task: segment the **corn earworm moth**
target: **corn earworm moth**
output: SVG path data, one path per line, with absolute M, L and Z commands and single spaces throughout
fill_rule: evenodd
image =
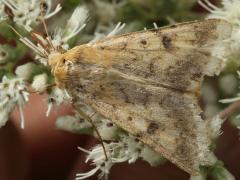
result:
M 230 37 L 232 32 L 230 24 L 222 20 L 214 19 L 179 24 L 163 28 L 148 30 L 105 38 L 94 43 L 84 44 L 62 53 L 53 50 L 48 57 L 48 63 L 55 78 L 56 83 L 58 87 L 66 89 L 72 98 L 75 106 L 80 102 L 90 107 L 95 111 L 111 121 L 121 128 L 133 135 L 172 162 L 190 174 L 198 173 L 200 165 L 209 165 L 210 163 L 208 158 L 209 148 L 211 141 L 206 123 L 200 116 L 202 111 L 199 105 L 198 101 L 200 94 L 200 87 L 204 75 L 211 76 L 220 72 L 224 64 L 223 58 L 216 55 L 216 51 L 223 51 L 227 46 L 227 41 Z

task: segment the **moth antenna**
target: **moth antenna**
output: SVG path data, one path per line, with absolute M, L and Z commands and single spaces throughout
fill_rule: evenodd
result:
M 31 49 L 33 50 L 38 54 L 43 57 L 47 57 L 47 55 L 43 53 L 45 53 L 46 52 L 42 52 L 36 47 L 38 46 L 36 46 L 30 41 L 26 38 L 21 35 L 14 27 L 8 24 L 9 27 L 20 37 L 20 41 L 21 41 L 27 46 Z
M 45 2 L 45 0 L 41 0 L 40 11 L 41 9 L 40 13 L 41 11 L 41 19 L 44 27 L 45 33 L 46 31 L 47 38 L 46 38 L 49 44 L 52 48 L 53 50 L 57 50 L 56 49 L 53 45 L 51 38 L 49 35 L 48 30 L 45 19 L 44 20 L 43 9 L 44 11 L 42 4 L 46 3 Z
M 103 148 L 104 154 L 107 162 L 108 158 L 105 146 L 103 142 L 103 140 L 97 128 L 92 119 L 81 110 L 78 108 L 78 110 L 77 110 L 80 115 L 84 117 L 83 118 L 87 120 L 92 126 L 95 131 L 96 131 L 97 135 L 99 138 L 101 142 L 101 144 Z
M 44 38 L 42 34 L 41 36 L 41 34 L 34 31 L 32 31 L 31 34 L 32 39 L 34 40 L 47 50 L 49 50 L 49 47 L 42 42 L 43 41 L 39 39 L 35 34 L 37 34 L 43 38 Z
M 24 38 L 14 27 L 8 24 L 8 25 L 20 38 Z

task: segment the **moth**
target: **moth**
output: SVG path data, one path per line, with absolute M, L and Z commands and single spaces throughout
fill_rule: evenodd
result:
M 205 75 L 212 76 L 220 72 L 223 67 L 224 62 L 217 52 L 223 52 L 228 48 L 227 41 L 231 35 L 232 29 L 230 24 L 223 20 L 215 19 L 184 23 L 162 28 L 143 31 L 105 38 L 94 43 L 79 45 L 68 51 L 63 53 L 55 50 L 51 51 L 48 57 L 48 64 L 55 79 L 57 86 L 66 90 L 73 99 L 76 109 L 78 102 L 85 104 L 104 117 L 110 120 L 118 126 L 133 135 L 182 169 L 190 174 L 196 174 L 199 170 L 199 165 L 208 165 L 211 163 L 208 157 L 211 140 L 206 122 L 201 116 L 202 110 L 199 105 L 200 89 L 202 80 Z

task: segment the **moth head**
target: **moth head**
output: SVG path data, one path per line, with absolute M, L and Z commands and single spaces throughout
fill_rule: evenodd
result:
M 55 81 L 58 86 L 62 87 L 64 84 L 64 82 L 67 78 L 68 70 L 72 63 L 68 60 L 66 59 L 65 54 L 61 53 L 57 51 L 50 53 L 48 57 L 48 64 L 51 70 L 51 72 L 55 78 Z

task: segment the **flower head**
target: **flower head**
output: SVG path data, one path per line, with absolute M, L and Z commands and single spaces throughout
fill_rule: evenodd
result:
M 0 5 L 0 22 L 6 19 L 6 14 L 4 12 L 4 5 L 2 2 Z
M 240 99 L 240 92 L 239 94 L 238 92 L 237 97 L 224 99 L 220 100 L 219 101 L 219 102 L 224 103 L 231 103 L 237 101 L 239 101 Z M 237 71 L 238 77 L 240 80 L 240 71 Z
M 69 47 L 67 43 L 67 41 L 78 34 L 86 25 L 85 23 L 88 17 L 88 11 L 85 7 L 81 6 L 80 6 L 76 8 L 70 18 L 67 22 L 66 26 L 63 27 L 65 28 L 59 28 L 55 31 L 53 39 L 53 45 L 56 47 L 60 47 L 66 50 L 70 48 Z
M 114 28 L 114 25 L 112 29 L 112 26 L 110 31 L 105 34 L 106 33 L 101 33 L 102 30 L 110 29 L 109 27 L 107 27 L 99 25 L 95 32 L 95 36 L 93 40 L 89 42 L 92 43 L 96 42 L 96 41 L 101 39 L 105 37 L 110 37 L 118 34 L 122 31 L 126 24 L 124 23 L 118 22 L 118 23 Z
M 239 10 L 240 5 L 240 1 L 238 0 L 222 0 L 222 7 L 220 8 L 214 5 L 208 0 L 199 0 L 198 3 L 211 13 L 208 17 L 209 18 L 211 18 L 224 19 L 233 24 L 239 26 L 240 24 L 240 8 Z
M 12 28 L 20 37 L 20 41 L 22 41 L 22 42 L 36 53 L 36 57 L 35 58 L 45 65 L 47 65 L 48 58 L 49 56 L 52 52 L 56 53 L 56 51 L 60 53 L 62 53 L 69 49 L 68 40 L 75 36 L 86 26 L 85 22 L 88 16 L 88 12 L 85 7 L 77 7 L 70 18 L 67 22 L 66 26 L 62 28 L 57 28 L 53 36 L 54 37 L 45 37 L 39 33 L 35 32 L 31 32 L 32 37 L 37 40 L 37 44 L 35 44 L 30 40 L 27 38 L 20 35 L 16 30 Z
M 231 49 L 229 50 L 231 54 L 238 53 L 240 48 L 239 42 L 240 40 L 240 8 L 239 10 L 240 5 L 240 1 L 238 0 L 222 0 L 222 7 L 218 7 L 214 5 L 208 0 L 199 0 L 198 3 L 203 7 L 210 12 L 210 13 L 207 18 L 212 19 L 223 19 L 227 21 L 233 25 L 232 34 L 231 38 L 230 39 L 231 44 Z M 221 49 L 220 51 L 217 52 L 221 52 Z
M 16 107 L 18 107 L 20 112 L 21 122 L 21 127 L 24 128 L 24 118 L 23 111 L 22 109 L 24 105 L 28 100 L 29 93 L 26 91 L 26 87 L 24 83 L 23 79 L 16 78 L 14 79 L 10 79 L 5 76 L 4 76 L 1 83 L 0 84 L 0 115 L 1 113 L 0 120 L 0 127 L 4 125 L 8 119 L 10 114 L 14 109 Z
M 95 147 L 90 151 L 80 148 L 79 149 L 88 154 L 87 157 L 86 162 L 93 162 L 90 164 L 96 166 L 95 168 L 90 171 L 86 173 L 80 173 L 76 175 L 76 180 L 86 179 L 87 178 L 93 175 L 98 171 L 101 171 L 99 177 L 101 179 L 107 179 L 111 168 L 114 164 L 123 162 L 134 163 L 138 158 L 142 158 L 147 161 L 154 165 L 158 162 L 162 162 L 163 158 L 153 151 L 152 151 L 143 143 L 135 138 L 133 136 L 122 133 L 120 139 L 116 142 L 104 143 L 105 148 L 108 156 L 108 160 L 106 160 L 104 152 L 102 146 L 98 145 Z
M 53 12 L 52 10 L 51 12 L 52 4 L 51 0 L 47 0 L 43 3 L 42 1 L 36 0 L 2 0 L 4 5 L 11 9 L 13 16 L 13 21 L 17 23 L 17 24 L 26 27 L 24 28 L 30 31 L 32 30 L 32 25 L 37 25 L 40 21 L 42 15 L 44 19 L 47 19 L 53 16 L 61 10 L 61 7 L 59 3 Z
M 44 91 L 47 85 L 48 77 L 46 73 L 42 73 L 44 74 L 41 74 L 34 76 L 33 81 L 31 85 L 32 88 L 37 91 L 42 92 Z
M 48 100 L 48 108 L 46 114 L 46 116 L 49 116 L 51 110 L 54 104 L 55 105 L 59 106 L 65 103 L 67 103 L 71 101 L 71 97 L 69 95 L 66 90 L 58 88 L 59 87 L 54 87 L 49 95 Z

